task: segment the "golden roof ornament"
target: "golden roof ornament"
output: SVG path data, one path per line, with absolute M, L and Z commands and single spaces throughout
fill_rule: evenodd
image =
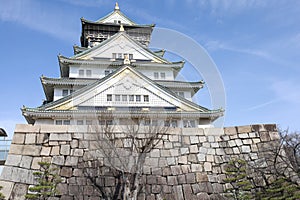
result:
M 120 30 L 118 31 L 123 32 L 125 31 L 123 25 L 124 24 L 120 24 Z
M 115 5 L 115 10 L 120 10 L 118 3 L 117 1 Z

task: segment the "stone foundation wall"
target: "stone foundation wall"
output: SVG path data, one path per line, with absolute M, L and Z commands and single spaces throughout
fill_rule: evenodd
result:
M 144 165 L 142 179 L 140 184 L 144 186 L 138 199 L 176 199 L 180 200 L 203 199 L 221 199 L 222 194 L 228 185 L 224 183 L 226 163 L 233 158 L 242 158 L 248 161 L 253 162 L 264 159 L 265 147 L 271 145 L 280 138 L 275 125 L 256 125 L 222 128 L 209 128 L 205 129 L 193 128 L 171 128 L 161 142 L 147 155 Z M 94 154 L 99 146 L 95 132 L 85 126 L 30 125 L 18 124 L 16 128 L 8 156 L 0 178 L 0 185 L 4 187 L 2 191 L 8 199 L 23 200 L 29 185 L 34 184 L 33 172 L 39 169 L 38 161 L 46 161 L 57 165 L 63 181 L 57 186 L 61 196 L 60 199 L 99 199 L 99 191 L 84 174 L 85 163 L 89 163 L 91 168 L 95 159 Z M 117 146 L 117 154 L 121 155 L 126 167 L 130 168 L 130 156 L 126 150 L 126 138 L 120 129 L 115 129 L 119 139 Z M 115 187 L 116 181 L 112 173 L 108 170 L 105 177 L 102 181 L 103 186 L 109 191 Z M 106 156 L 102 155 L 102 161 L 109 166 Z M 101 156 L 98 151 L 97 157 Z

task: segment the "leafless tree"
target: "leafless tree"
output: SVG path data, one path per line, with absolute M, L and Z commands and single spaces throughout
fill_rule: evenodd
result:
M 117 126 L 107 122 L 107 120 L 99 126 L 91 126 L 91 132 L 94 132 L 94 140 L 89 142 L 88 146 L 90 159 L 85 159 L 84 166 L 84 173 L 99 190 L 101 198 L 108 200 L 114 200 L 118 199 L 129 200 L 136 200 L 139 192 L 142 188 L 141 180 L 143 168 L 147 154 L 152 150 L 163 142 L 164 137 L 167 133 L 169 128 L 160 124 L 151 124 L 150 119 L 140 114 L 139 116 L 129 119 L 122 125 Z

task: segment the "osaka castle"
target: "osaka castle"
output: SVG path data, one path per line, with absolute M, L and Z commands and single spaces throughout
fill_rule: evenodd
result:
M 204 85 L 204 81 L 190 82 L 176 80 L 177 75 L 184 66 L 184 61 L 172 62 L 164 58 L 165 50 L 152 50 L 148 47 L 155 25 L 137 24 L 122 13 L 117 3 L 114 10 L 104 17 L 96 21 L 92 21 L 81 18 L 82 30 L 80 40 L 81 46 L 73 46 L 74 55 L 70 57 L 59 55 L 58 59 L 60 70 L 60 78 L 40 77 L 46 99 L 41 106 L 35 108 L 23 107 L 21 112 L 29 124 L 79 125 L 126 125 L 131 121 L 140 123 L 144 125 L 159 125 L 184 128 L 189 127 L 201 127 L 212 126 L 212 122 L 224 114 L 222 109 L 213 110 L 200 106 L 191 99 Z

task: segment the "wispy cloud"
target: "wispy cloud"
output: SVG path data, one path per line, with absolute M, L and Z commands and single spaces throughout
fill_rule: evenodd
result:
M 209 41 L 204 44 L 204 45 L 208 50 L 213 51 L 220 50 L 224 50 L 233 51 L 233 52 L 249 54 L 261 57 L 267 59 L 272 59 L 268 52 L 267 52 L 263 50 L 257 49 L 253 49 L 236 47 L 226 43 L 214 40 L 213 41 Z
M 12 1 L 7 1 L 1 5 L 0 10 L 0 21 L 5 21 L 18 23 L 23 25 L 29 28 L 43 32 L 55 37 L 61 39 L 69 41 L 73 41 L 77 37 L 77 33 L 70 23 L 66 23 L 65 19 L 68 18 L 68 13 L 64 10 L 59 11 L 59 9 L 55 10 L 51 10 L 50 8 L 42 7 L 39 1 L 29 0 L 24 1 L 22 0 L 16 0 Z
M 197 7 L 203 10 L 207 10 L 208 9 L 212 15 L 217 16 L 224 16 L 224 15 L 241 13 L 247 9 L 259 8 L 263 7 L 267 5 L 267 2 L 259 0 L 210 0 L 206 1 L 192 0 L 185 0 L 185 1 L 189 6 L 194 8 Z
M 73 5 L 78 6 L 91 7 L 107 5 L 112 5 L 114 4 L 110 1 L 98 0 L 59 0 L 59 1 L 67 3 Z

